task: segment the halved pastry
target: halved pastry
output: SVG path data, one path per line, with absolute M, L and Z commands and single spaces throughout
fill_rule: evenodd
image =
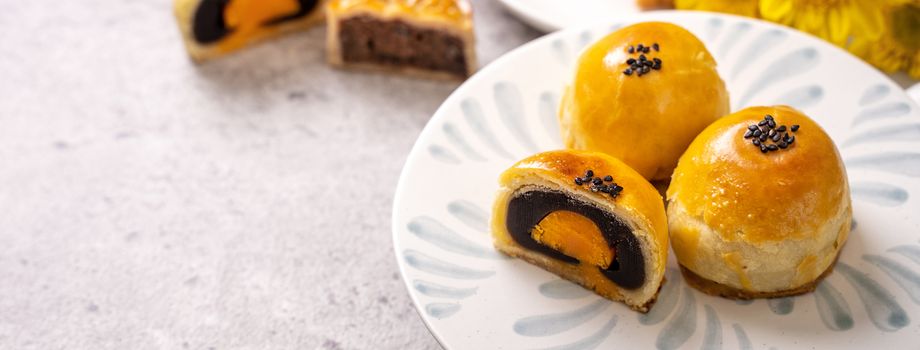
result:
M 494 245 L 499 251 L 514 257 L 518 257 L 593 291 L 606 298 L 623 302 L 635 310 L 646 312 L 654 301 L 663 281 L 668 248 L 666 218 L 662 198 L 652 185 L 633 169 L 613 157 L 597 152 L 564 150 L 541 153 L 522 160 L 503 173 L 500 178 L 501 187 L 495 201 L 491 223 Z
M 202 61 L 220 56 L 239 49 L 250 44 L 293 31 L 300 30 L 321 22 L 323 18 L 322 6 L 323 0 L 174 0 L 174 11 L 189 54 L 196 61 Z
M 467 0 L 332 0 L 327 7 L 327 59 L 334 66 L 392 71 L 426 77 L 454 79 L 464 79 L 476 71 L 476 61 L 473 29 L 472 8 Z
M 777 297 L 808 292 L 830 271 L 849 234 L 852 216 L 849 188 L 843 163 L 831 138 L 813 121 L 797 110 L 784 106 L 748 108 L 720 119 L 704 130 L 694 141 L 680 160 L 667 193 L 670 236 L 676 256 L 688 283 L 704 292 L 731 298 Z

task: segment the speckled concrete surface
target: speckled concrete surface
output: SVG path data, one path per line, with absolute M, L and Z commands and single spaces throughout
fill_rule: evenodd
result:
M 68 1 L 35 0 L 6 2 L 0 12 L 0 282 L 0 349 L 417 349 L 438 347 L 418 317 L 397 272 L 389 229 L 392 197 L 397 177 L 412 143 L 432 113 L 457 84 L 332 70 L 323 63 L 324 28 L 312 29 L 196 68 L 186 57 L 173 21 L 170 0 L 102 0 Z M 538 35 L 506 14 L 493 1 L 475 1 L 479 57 L 483 64 Z

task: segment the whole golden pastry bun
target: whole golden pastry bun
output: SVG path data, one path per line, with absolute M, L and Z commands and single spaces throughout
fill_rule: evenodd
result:
M 701 41 L 688 31 L 676 25 L 660 22 L 646 22 L 632 25 L 613 32 L 585 49 L 578 61 L 574 77 L 564 94 L 560 107 L 560 128 L 565 145 L 569 148 L 604 152 L 619 158 L 649 180 L 667 179 L 671 174 L 681 154 L 700 131 L 715 120 L 729 112 L 728 93 L 716 69 L 716 63 Z M 639 59 L 639 53 L 630 54 L 627 48 L 641 44 L 649 46 L 657 43 L 659 51 L 652 49 L 646 55 L 648 60 L 661 59 L 661 68 L 640 76 L 636 73 L 625 75 L 623 71 L 631 66 L 625 62 L 630 58 Z
M 689 274 L 688 282 L 712 294 L 742 298 L 789 295 L 810 291 L 821 276 L 830 269 L 847 238 L 852 220 L 850 195 L 845 169 L 834 143 L 821 127 L 797 110 L 786 106 L 748 108 L 720 119 L 705 129 L 691 144 L 680 160 L 667 192 L 670 238 L 679 263 Z M 764 152 L 744 135 L 751 125 L 757 125 L 768 115 L 773 116 L 777 128 L 786 125 L 786 133 L 796 138 L 787 148 Z M 799 125 L 797 132 L 792 132 L 793 125 Z M 766 144 L 778 145 L 772 140 Z
M 597 152 L 570 150 L 560 150 L 535 154 L 520 161 L 502 173 L 499 179 L 500 187 L 493 206 L 491 224 L 494 246 L 503 253 L 523 259 L 612 300 L 621 301 L 638 311 L 646 312 L 655 300 L 664 278 L 668 247 L 667 220 L 661 195 L 651 184 L 627 165 L 611 156 Z M 618 273 L 627 280 L 638 279 L 620 284 L 606 276 L 595 266 L 586 261 L 574 264 L 558 259 L 539 251 L 527 247 L 515 239 L 508 225 L 515 220 L 510 209 L 511 202 L 527 193 L 546 192 L 562 194 L 566 199 L 562 202 L 573 204 L 577 203 L 599 209 L 610 214 L 628 230 L 630 237 L 620 236 L 617 243 L 607 242 L 603 244 L 603 250 L 611 250 L 619 268 Z M 589 183 L 579 185 L 572 180 L 585 174 L 586 170 L 590 170 L 600 178 L 610 174 L 615 183 L 622 187 L 622 191 L 615 196 L 599 191 L 592 191 Z M 530 228 L 531 236 L 536 228 Z M 629 277 L 621 274 L 634 274 Z M 561 209 L 550 213 L 565 211 Z

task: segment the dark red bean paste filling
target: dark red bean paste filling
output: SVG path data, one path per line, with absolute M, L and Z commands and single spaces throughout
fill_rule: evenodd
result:
M 531 190 L 515 193 L 509 203 L 506 224 L 511 237 L 522 247 L 570 264 L 579 264 L 578 260 L 537 242 L 531 237 L 531 232 L 537 224 L 552 212 L 566 210 L 582 215 L 596 224 L 609 246 L 615 253 L 615 259 L 607 269 L 600 269 L 601 273 L 619 286 L 626 289 L 636 289 L 642 286 L 646 280 L 643 254 L 639 242 L 628 226 L 612 214 L 584 201 L 572 198 L 560 191 L 542 190 Z
M 356 16 L 345 19 L 340 23 L 339 34 L 343 61 L 347 63 L 369 63 L 397 67 L 412 67 L 426 70 L 447 72 L 458 77 L 465 77 L 467 73 L 467 64 L 464 52 L 464 42 L 456 35 L 444 30 L 417 27 L 400 20 L 382 20 L 369 16 Z

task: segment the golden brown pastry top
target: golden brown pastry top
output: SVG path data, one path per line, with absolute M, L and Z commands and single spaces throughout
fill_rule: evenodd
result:
M 402 16 L 422 20 L 445 21 L 468 28 L 472 26 L 472 11 L 468 0 L 332 0 L 328 6 L 329 10 L 337 12 L 368 11 L 385 16 Z
M 701 41 L 688 31 L 676 25 L 660 22 L 644 22 L 625 27 L 599 40 L 584 51 L 578 62 L 574 78 L 568 88 L 561 104 L 560 121 L 564 141 L 569 148 L 603 151 L 624 161 L 645 177 L 652 180 L 665 179 L 670 175 L 680 156 L 696 135 L 713 121 L 729 112 L 728 93 L 716 70 L 716 63 Z M 625 62 L 630 58 L 639 58 L 637 53 L 630 54 L 627 48 L 641 44 L 648 46 L 656 43 L 659 49 L 645 54 L 649 60 L 657 58 L 662 61 L 661 69 L 639 76 L 635 73 L 627 75 L 622 72 L 631 66 Z
M 669 202 L 678 200 L 689 214 L 695 216 L 728 241 L 742 240 L 751 243 L 805 238 L 818 232 L 820 227 L 843 210 L 849 204 L 849 190 L 845 169 L 834 143 L 821 127 L 799 111 L 786 106 L 748 108 L 720 119 L 705 129 L 693 142 L 681 158 L 667 193 Z M 743 138 L 749 125 L 758 123 L 769 113 L 779 125 L 800 125 L 798 131 L 790 134 L 795 136 L 795 141 L 786 149 L 764 153 L 748 139 Z
M 621 161 L 608 155 L 597 152 L 570 150 L 560 150 L 536 154 L 520 161 L 504 172 L 499 179 L 501 185 L 506 186 L 514 183 L 517 178 L 533 174 L 537 174 L 545 178 L 551 178 L 562 184 L 566 184 L 566 189 L 577 192 L 599 201 L 613 201 L 617 207 L 629 212 L 635 219 L 644 220 L 646 225 L 654 230 L 653 235 L 659 247 L 667 247 L 667 221 L 661 196 L 655 188 L 637 172 Z M 576 185 L 574 178 L 583 176 L 588 169 L 601 176 L 611 175 L 616 183 L 624 188 L 614 199 L 609 194 L 590 191 L 588 185 Z M 666 254 L 662 254 L 662 267 Z

